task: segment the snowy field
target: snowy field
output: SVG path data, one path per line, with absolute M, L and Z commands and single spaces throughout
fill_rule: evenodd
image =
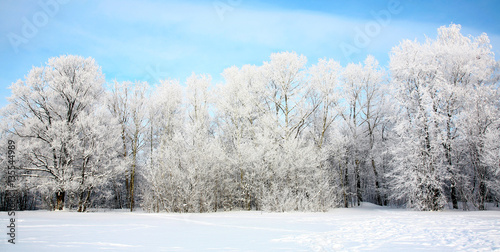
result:
M 500 211 L 466 212 L 462 211 L 422 212 L 377 207 L 366 203 L 363 207 L 351 209 L 338 209 L 325 213 L 282 213 L 250 212 L 226 212 L 203 214 L 186 214 L 109 212 L 87 213 L 35 211 L 29 212 L 17 212 L 16 245 L 8 244 L 6 234 L 0 244 L 0 251 L 193 251 L 362 251 L 366 250 L 389 251 L 500 251 Z M 7 212 L 1 212 L 0 220 L 6 231 L 4 223 L 8 223 Z

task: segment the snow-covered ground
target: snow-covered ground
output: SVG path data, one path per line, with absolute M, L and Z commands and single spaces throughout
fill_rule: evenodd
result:
M 500 250 L 500 211 L 470 211 L 418 212 L 399 209 L 377 207 L 370 204 L 366 204 L 359 208 L 333 210 L 327 213 L 282 213 L 250 212 L 226 212 L 203 214 L 187 214 L 107 212 L 87 213 L 35 211 L 27 212 L 16 212 L 16 245 L 8 244 L 6 234 L 8 221 L 6 212 L 1 212 L 0 222 L 3 227 L 0 251 L 142 251 L 350 251 L 367 250 L 390 251 L 487 251 Z

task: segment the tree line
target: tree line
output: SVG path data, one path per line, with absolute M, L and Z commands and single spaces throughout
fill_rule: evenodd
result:
M 151 212 L 206 212 L 237 209 L 275 211 L 325 211 L 338 207 L 354 207 L 364 201 L 382 205 L 394 205 L 423 210 L 440 210 L 445 208 L 485 210 L 488 205 L 500 203 L 500 159 L 499 82 L 498 65 L 486 33 L 476 37 L 462 35 L 460 24 L 439 27 L 437 38 L 422 42 L 405 40 L 391 50 L 388 70 L 384 69 L 372 55 L 363 62 L 344 66 L 332 59 L 322 59 L 308 66 L 306 57 L 292 52 L 273 53 L 262 65 L 234 66 L 223 70 L 223 83 L 214 86 L 210 75 L 192 75 L 184 82 L 168 79 L 154 85 L 138 81 L 108 82 L 94 59 L 71 55 L 52 58 L 42 67 L 33 67 L 24 78 L 12 84 L 10 102 L 2 111 L 2 144 L 13 139 L 16 143 L 16 162 L 19 172 L 15 182 L 19 209 L 72 209 L 85 212 L 90 208 L 127 208 L 132 211 L 138 207 Z M 0 183 L 7 184 L 7 144 L 3 144 L 0 156 Z M 0 206 L 6 210 L 6 187 L 0 187 Z

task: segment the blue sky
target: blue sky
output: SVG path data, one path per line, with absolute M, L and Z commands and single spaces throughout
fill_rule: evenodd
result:
M 0 0 L 0 108 L 7 104 L 6 97 L 10 96 L 9 86 L 18 79 L 23 78 L 33 66 L 42 66 L 48 58 L 66 54 L 74 54 L 94 58 L 102 68 L 107 81 L 144 80 L 154 84 L 160 79 L 168 78 L 179 79 L 182 83 L 192 72 L 211 74 L 215 82 L 221 81 L 220 73 L 226 68 L 235 65 L 253 64 L 260 65 L 274 52 L 293 51 L 306 56 L 309 64 L 315 64 L 319 58 L 333 58 L 345 66 L 349 62 L 360 62 L 369 54 L 374 55 L 383 66 L 387 66 L 391 48 L 404 39 L 416 39 L 423 41 L 427 36 L 435 39 L 437 27 L 454 23 L 462 25 L 462 33 L 476 36 L 484 32 L 489 35 L 497 60 L 500 53 L 500 1 L 419 1 L 415 0 L 327 1 L 314 0 L 304 1 L 261 1 L 239 0 L 187 1 L 75 0 Z

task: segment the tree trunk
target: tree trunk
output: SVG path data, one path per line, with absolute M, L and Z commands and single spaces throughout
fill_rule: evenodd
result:
M 361 181 L 360 176 L 360 168 L 359 170 L 360 165 L 360 161 L 358 160 L 355 161 L 356 166 L 355 170 L 356 184 L 356 192 L 357 200 L 357 204 L 359 207 L 362 201 Z
M 378 173 L 376 169 L 375 162 L 372 156 L 371 161 L 372 167 L 374 174 L 375 178 L 376 196 L 377 204 L 382 206 L 383 204 L 380 192 L 380 185 L 378 175 Z
M 453 209 L 458 209 L 458 201 L 456 188 L 456 184 L 454 180 L 452 179 L 450 188 L 451 198 L 453 206 Z
M 125 119 L 124 118 L 121 122 L 122 128 L 121 136 L 122 140 L 123 154 L 123 159 L 126 160 L 128 155 L 127 148 L 127 139 L 125 123 Z M 130 192 L 129 185 L 129 178 L 128 180 L 129 174 L 128 175 L 129 170 L 127 169 L 125 173 L 125 193 L 126 191 L 125 200 L 127 202 L 129 202 L 130 197 L 129 192 Z M 121 209 L 122 207 L 121 199 L 119 205 Z M 117 190 L 118 193 L 121 194 L 120 190 Z M 121 196 L 116 197 L 119 198 L 121 198 Z
M 78 208 L 77 212 L 83 212 L 84 199 L 85 195 L 85 190 L 81 192 L 80 195 L 79 199 Z
M 453 208 L 454 209 L 458 209 L 458 204 L 456 188 L 456 184 L 455 177 L 454 173 L 452 169 L 452 151 L 451 147 L 452 135 L 452 122 L 451 124 L 452 117 L 451 113 L 448 113 L 447 124 L 447 136 L 446 142 L 444 145 L 447 160 L 448 164 L 448 173 L 449 173 L 451 177 L 450 186 L 450 191 Z
M 484 181 L 485 180 L 481 178 L 480 180 L 479 187 L 479 210 L 486 210 L 486 205 L 485 207 L 487 193 L 487 189 L 486 184 Z
M 79 206 L 77 211 L 80 212 L 85 212 L 90 199 L 91 191 L 91 189 L 90 189 L 83 191 L 80 196 Z
M 115 208 L 117 209 L 121 209 L 123 208 L 122 201 L 121 190 L 116 181 L 117 180 L 113 180 L 113 184 L 115 197 Z
M 432 211 L 438 211 L 442 209 L 442 208 L 439 201 L 441 196 L 441 193 L 439 189 L 437 188 L 433 188 L 432 191 L 432 197 L 433 195 L 432 202 Z
M 65 196 L 65 191 L 61 190 L 57 192 L 56 193 L 56 210 L 63 210 L 64 206 Z
M 345 208 L 348 208 L 348 195 L 349 185 L 348 172 L 348 168 L 347 164 L 346 164 L 344 176 L 343 191 L 344 200 L 344 204 Z
M 132 166 L 132 168 L 130 180 L 130 194 L 129 192 L 130 198 L 130 211 L 132 212 L 134 208 L 135 201 L 134 200 L 134 190 L 135 172 L 135 167 L 136 169 L 135 160 L 135 153 L 134 156 L 134 163 Z

